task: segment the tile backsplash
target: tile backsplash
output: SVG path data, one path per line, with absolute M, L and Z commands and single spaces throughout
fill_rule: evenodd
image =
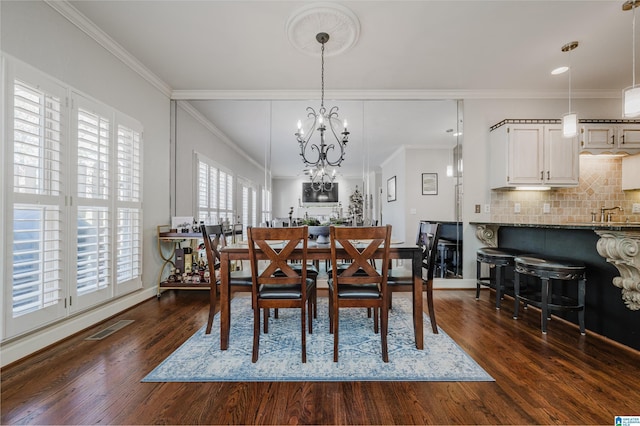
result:
M 596 213 L 596 221 L 600 221 L 600 207 L 608 207 L 621 206 L 623 211 L 613 210 L 612 221 L 618 222 L 628 220 L 632 222 L 640 222 L 640 214 L 632 214 L 633 203 L 640 203 L 640 190 L 628 191 L 622 191 L 621 187 L 622 173 L 622 157 L 616 157 L 580 155 L 580 175 L 578 187 L 552 189 L 548 191 L 533 191 L 495 190 L 491 192 L 491 221 L 509 223 L 535 223 L 558 224 L 569 222 L 592 222 L 592 213 Z M 549 205 L 549 213 L 544 213 L 545 203 Z M 520 204 L 520 213 L 515 213 L 516 204 Z

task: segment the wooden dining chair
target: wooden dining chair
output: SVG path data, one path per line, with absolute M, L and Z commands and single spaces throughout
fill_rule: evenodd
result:
M 330 231 L 332 270 L 332 277 L 328 280 L 329 292 L 330 330 L 334 336 L 334 362 L 338 362 L 339 330 L 339 311 L 343 308 L 372 308 L 374 312 L 374 331 L 378 332 L 377 321 L 379 312 L 382 356 L 384 362 L 388 362 L 388 350 L 387 343 L 388 321 L 387 280 L 391 231 L 391 224 L 381 227 L 339 227 L 331 226 Z M 353 260 L 348 267 L 343 269 L 338 267 L 338 259 L 349 258 Z M 381 259 L 382 271 L 377 270 L 371 263 L 371 259 Z
M 426 294 L 427 298 L 427 303 L 432 330 L 434 334 L 438 333 L 435 311 L 433 300 L 433 280 L 435 273 L 438 242 L 440 233 L 440 224 L 422 221 L 418 224 L 418 231 L 416 244 L 421 247 L 422 255 L 422 274 L 423 290 Z M 412 274 L 407 274 L 407 270 L 397 269 L 391 269 L 389 272 L 388 282 L 389 298 L 389 306 L 392 307 L 392 294 L 395 292 L 413 292 L 413 282 L 414 278 Z
M 252 279 L 252 296 L 254 319 L 253 349 L 252 362 L 257 362 L 259 351 L 260 323 L 261 309 L 263 313 L 266 333 L 269 316 L 269 309 L 292 308 L 300 309 L 301 317 L 301 336 L 302 362 L 306 363 L 306 323 L 308 319 L 308 331 L 312 334 L 312 305 L 315 294 L 315 280 L 307 276 L 307 250 L 308 230 L 306 226 L 301 227 L 267 228 L 248 227 L 247 231 Z M 300 260 L 301 267 L 299 271 L 294 270 L 290 262 L 292 256 Z
M 208 319 L 207 323 L 206 334 L 210 334 L 213 323 L 217 301 L 218 288 L 220 281 L 217 277 L 216 272 L 220 267 L 220 255 L 219 248 L 225 247 L 225 233 L 222 225 L 202 225 L 201 230 L 203 237 L 210 278 L 210 306 Z M 230 290 L 245 292 L 250 292 L 252 284 L 252 277 L 250 272 L 241 270 L 230 272 Z

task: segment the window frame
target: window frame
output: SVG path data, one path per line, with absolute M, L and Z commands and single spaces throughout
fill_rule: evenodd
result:
M 0 333 L 3 339 L 14 337 L 39 329 L 78 312 L 85 311 L 142 287 L 143 199 L 143 152 L 144 140 L 142 124 L 136 120 L 17 59 L 1 53 L 0 57 L 3 101 L 0 107 L 3 132 L 3 137 L 7 142 L 0 151 L 0 158 L 6 166 L 0 178 L 3 184 L 0 190 L 2 208 L 0 224 L 5 237 L 1 247 L 4 284 L 0 314 L 4 324 Z M 4 256 L 13 251 L 14 239 L 14 209 L 23 205 L 31 206 L 50 205 L 60 209 L 60 241 L 55 253 L 61 253 L 60 287 L 58 301 L 52 306 L 14 317 L 13 302 L 13 275 L 14 265 Z M 14 186 L 14 116 L 15 112 L 14 95 L 16 79 L 27 85 L 60 98 L 60 181 L 60 193 L 53 196 L 15 192 Z M 79 105 L 90 105 L 110 119 L 111 125 L 109 139 L 109 173 L 111 185 L 107 199 L 98 201 L 85 198 L 78 198 L 78 129 L 77 109 Z M 90 206 L 108 210 L 112 218 L 105 238 L 108 239 L 108 255 L 112 261 L 109 267 L 109 282 L 105 289 L 80 295 L 76 286 L 78 265 L 78 206 Z M 139 151 L 137 176 L 139 188 L 139 199 L 133 202 L 121 202 L 117 200 L 117 191 L 115 184 L 118 139 L 116 130 L 123 125 L 139 132 Z M 127 235 L 136 249 L 137 274 L 124 282 L 118 282 L 117 244 L 122 234 L 115 221 L 118 208 L 127 208 L 136 211 L 139 219 L 137 228 L 127 228 Z M 43 158 L 39 152 L 33 159 Z M 10 183 L 11 187 L 7 189 L 5 185 Z

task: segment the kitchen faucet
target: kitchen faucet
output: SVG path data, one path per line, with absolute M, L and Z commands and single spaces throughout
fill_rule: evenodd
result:
M 621 206 L 617 206 L 609 208 L 605 208 L 604 205 L 601 209 L 601 213 L 600 222 L 603 223 L 605 222 L 605 212 L 610 211 L 617 209 L 621 212 L 625 211 L 624 210 Z M 610 222 L 612 213 L 608 213 L 606 222 Z

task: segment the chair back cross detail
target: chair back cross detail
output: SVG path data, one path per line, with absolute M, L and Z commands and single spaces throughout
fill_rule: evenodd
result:
M 268 266 L 257 276 L 258 284 L 267 284 L 271 283 L 286 284 L 299 284 L 301 275 L 306 279 L 306 262 L 301 263 L 301 274 L 294 270 L 289 262 L 295 249 L 302 243 L 303 257 L 306 257 L 307 245 L 307 238 L 300 239 L 300 234 L 298 230 L 294 228 L 283 228 L 282 232 L 277 231 L 276 235 L 284 238 L 278 238 L 270 237 L 271 231 L 279 228 L 260 228 L 267 231 L 261 233 L 260 237 L 265 239 L 258 239 L 256 232 L 256 228 L 253 228 L 253 243 L 267 256 Z M 275 248 L 269 241 L 279 241 L 287 237 L 291 238 L 282 249 Z M 250 251 L 255 251 L 255 247 L 250 247 Z

